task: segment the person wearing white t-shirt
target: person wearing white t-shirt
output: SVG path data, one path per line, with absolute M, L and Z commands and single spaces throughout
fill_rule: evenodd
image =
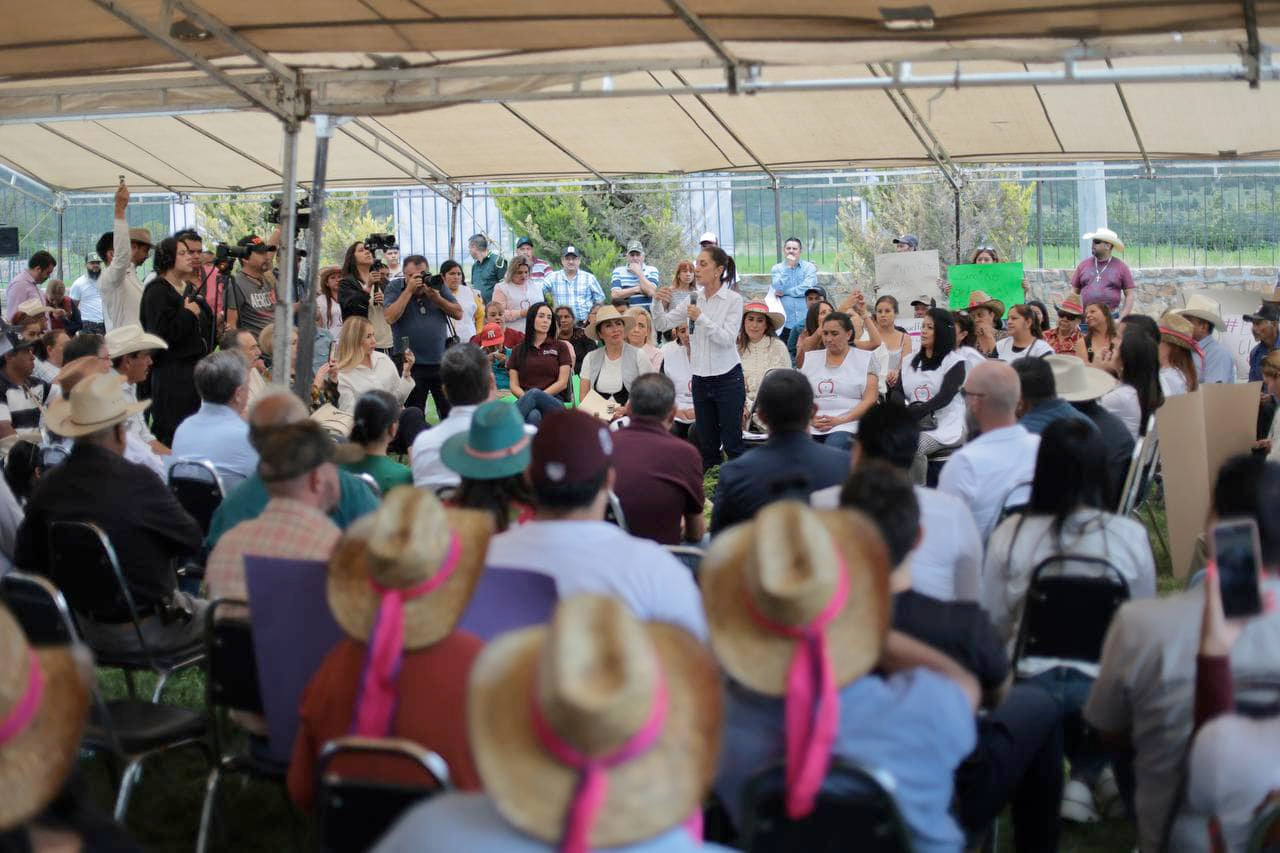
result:
M 661 371 L 671 379 L 675 387 L 676 395 L 676 410 L 675 419 L 672 429 L 673 433 L 696 443 L 696 437 L 692 433 L 696 418 L 693 402 L 692 386 L 693 370 L 690 358 L 690 344 L 687 323 L 682 323 L 672 330 L 674 338 L 660 348 L 663 357 Z
M 1015 371 L 1003 362 L 993 360 L 973 368 L 965 382 L 963 390 L 966 421 L 981 434 L 953 453 L 943 468 L 938 484 L 938 490 L 958 497 L 967 502 L 984 543 L 989 538 L 1005 507 L 1025 504 L 1028 498 L 1040 439 L 1016 423 L 1016 408 L 1020 398 L 1020 381 Z
M 533 438 L 527 476 L 534 496 L 535 519 L 510 529 L 490 539 L 486 567 L 515 568 L 547 575 L 554 579 L 560 599 L 583 593 L 609 595 L 622 601 L 638 619 L 672 623 L 705 640 L 707 632 L 700 594 L 688 569 L 656 543 L 636 538 L 604 520 L 609 493 L 614 484 L 613 441 L 607 424 L 583 412 L 570 410 L 547 414 Z
M 1008 337 L 999 340 L 996 345 L 996 357 L 1008 364 L 1023 357 L 1041 357 L 1053 354 L 1053 348 L 1040 337 L 1039 320 L 1033 309 L 1026 305 L 1015 305 L 1010 308 L 1006 322 Z
M 508 263 L 507 274 L 504 280 L 495 286 L 491 301 L 499 304 L 502 308 L 505 328 L 514 331 L 525 332 L 526 319 L 530 306 L 543 300 L 541 286 L 530 278 L 530 264 L 522 257 L 517 256 Z
M 928 458 L 941 450 L 957 446 L 963 442 L 965 435 L 964 404 L 960 393 L 968 367 L 963 355 L 955 349 L 955 321 L 949 311 L 932 307 L 927 313 L 921 324 L 921 350 L 903 363 L 898 387 L 890 391 L 891 398 L 902 400 L 913 415 L 920 421 L 921 433 L 915 461 L 912 466 L 912 480 L 919 485 L 926 482 Z
M 816 408 L 809 431 L 816 440 L 840 449 L 850 449 L 858 427 L 858 421 L 876 402 L 878 394 L 878 364 L 872 352 L 850 346 L 850 339 L 853 329 L 851 318 L 843 312 L 833 312 L 823 321 L 822 334 L 824 349 L 821 356 L 816 351 L 805 361 L 802 370 L 813 386 Z

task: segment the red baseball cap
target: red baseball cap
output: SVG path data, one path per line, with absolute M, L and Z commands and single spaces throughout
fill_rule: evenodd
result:
M 505 338 L 503 327 L 495 323 L 485 325 L 481 332 L 481 338 L 480 342 L 482 346 L 489 346 L 504 342 Z
M 580 411 L 569 410 L 550 414 L 545 417 L 533 439 L 529 475 L 535 485 L 542 483 L 555 486 L 589 482 L 610 466 L 613 448 L 612 439 L 607 425 L 597 418 Z

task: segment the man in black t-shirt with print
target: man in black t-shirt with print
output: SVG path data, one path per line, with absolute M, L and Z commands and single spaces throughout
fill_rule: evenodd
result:
M 266 325 L 274 321 L 274 307 L 276 302 L 275 283 L 271 273 L 277 247 L 266 243 L 255 234 L 238 241 L 238 245 L 250 249 L 248 257 L 241 259 L 239 271 L 232 277 L 225 295 L 227 311 L 227 327 L 250 331 L 257 336 Z

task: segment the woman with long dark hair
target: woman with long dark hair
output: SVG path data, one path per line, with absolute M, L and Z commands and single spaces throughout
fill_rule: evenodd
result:
M 363 242 L 354 242 L 347 248 L 342 265 L 342 277 L 338 292 L 343 321 L 352 316 L 366 317 L 373 324 L 377 349 L 386 352 L 393 347 L 394 341 L 390 326 L 385 319 L 385 298 L 386 270 L 384 266 L 374 270 L 374 254 Z
M 690 328 L 690 349 L 692 368 L 692 390 L 703 466 L 705 470 L 720 464 L 724 454 L 733 459 L 745 451 L 741 423 L 746 394 L 745 382 L 737 346 L 737 337 L 743 314 L 743 298 L 731 286 L 737 276 L 734 260 L 718 246 L 707 246 L 696 258 L 695 277 L 702 294 L 694 305 L 691 292 L 689 301 L 672 307 L 655 318 L 655 327 L 661 331 L 673 328 L 687 321 Z
M 823 299 L 808 307 L 804 326 L 797 337 L 795 360 L 795 369 L 802 369 L 807 353 L 823 349 L 822 330 L 826 317 L 835 311 L 834 305 Z
M 1100 404 L 1123 421 L 1135 439 L 1145 434 L 1150 417 L 1165 401 L 1159 378 L 1159 361 L 1158 348 L 1144 327 L 1138 324 L 1126 323 L 1126 328 L 1119 346 L 1108 366 L 1108 370 L 1119 377 L 1119 384 L 1100 399 Z
M 572 359 L 568 344 L 556 338 L 552 331 L 554 323 L 553 312 L 546 302 L 538 302 L 528 308 L 524 339 L 513 351 L 508 361 L 509 389 L 517 398 L 517 406 L 526 423 L 540 425 L 544 414 L 563 409 L 569 388 Z
M 1193 337 L 1190 321 L 1175 312 L 1168 312 L 1161 319 L 1159 329 L 1161 336 L 1159 347 L 1159 360 L 1161 365 L 1159 376 L 1161 388 L 1166 398 L 1195 391 L 1199 384 L 1192 351 L 1204 355 Z
M 441 263 L 438 274 L 464 312 L 462 318 L 454 323 L 460 341 L 468 341 L 478 333 L 482 324 L 477 325 L 477 315 L 483 320 L 485 308 L 478 294 L 466 283 L 461 264 L 455 260 L 450 259 Z
M 922 322 L 920 351 L 903 365 L 899 386 L 890 390 L 890 397 L 902 401 L 919 421 L 921 432 L 911 471 L 915 483 L 923 483 L 926 479 L 928 458 L 940 450 L 957 446 L 963 442 L 965 434 L 964 405 L 960 392 L 967 372 L 967 364 L 963 354 L 956 350 L 954 321 L 949 311 L 939 308 L 930 308 Z
M 143 329 L 165 340 L 168 349 L 154 351 L 150 375 L 152 402 L 152 432 L 163 445 L 171 447 L 174 432 L 180 422 L 200 408 L 201 401 L 194 384 L 194 366 L 209 350 L 209 342 L 212 338 L 214 321 L 212 310 L 187 281 L 199 259 L 199 254 L 174 237 L 167 237 L 156 247 L 155 276 L 144 289 L 140 307 L 140 318 Z
M 1108 498 L 1111 480 L 1106 462 L 1108 453 L 1099 431 L 1086 422 L 1064 419 L 1051 423 L 1041 435 L 1029 505 L 1025 512 L 1006 518 L 993 532 L 988 542 L 983 577 L 983 608 L 1002 637 L 1013 647 L 1032 571 L 1047 559 L 1065 555 L 1105 560 L 1126 579 L 1131 599 L 1155 596 L 1155 566 L 1146 528 L 1138 521 L 1112 513 Z M 1100 808 L 1115 796 L 1115 783 L 1105 771 L 1106 758 L 1080 715 L 1098 670 L 1097 664 L 1061 662 L 1055 659 L 1028 657 L 1020 661 L 1015 678 L 1032 680 L 1051 693 L 1062 705 L 1066 715 L 1065 746 L 1072 774 L 1063 794 L 1063 815 L 1075 821 L 1098 820 Z M 1091 564 L 1065 562 L 1058 565 L 1059 571 L 1097 573 Z
M 1053 354 L 1053 348 L 1043 340 L 1039 317 L 1031 307 L 1025 304 L 1020 304 L 1010 307 L 1006 323 L 1008 337 L 998 341 L 996 347 L 996 357 L 1009 364 L 1023 357 L 1041 357 Z
M 388 447 L 397 444 L 403 407 L 393 394 L 382 390 L 365 391 L 357 400 L 353 414 L 353 424 L 349 437 L 350 446 L 346 449 L 351 455 L 343 462 L 343 468 L 357 475 L 368 474 L 374 479 L 383 495 L 397 485 L 412 485 L 413 479 L 411 469 L 390 459 L 388 455 Z M 398 452 L 407 452 L 403 442 L 398 442 Z
M 1116 325 L 1109 308 L 1105 303 L 1092 302 L 1085 306 L 1084 314 L 1086 331 L 1080 335 L 1075 347 L 1075 354 L 1090 364 L 1098 366 L 1111 361 L 1119 341 Z
M 342 308 L 340 302 L 339 291 L 343 275 L 342 266 L 332 265 L 321 269 L 319 275 L 319 292 L 317 296 L 317 311 L 320 317 L 319 328 L 328 330 L 335 339 L 340 334 L 343 318 Z

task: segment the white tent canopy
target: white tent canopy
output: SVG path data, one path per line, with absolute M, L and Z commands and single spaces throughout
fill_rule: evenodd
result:
M 309 115 L 364 116 L 339 128 L 329 149 L 330 186 L 426 184 L 438 188 L 485 179 L 586 177 L 606 181 L 619 175 L 933 165 L 948 171 L 962 162 L 1275 158 L 1280 129 L 1280 100 L 1267 44 L 1278 34 L 1280 0 L 1236 4 L 1108 4 L 1007 2 L 995 7 L 970 0 L 901 7 L 818 0 L 779 5 L 758 0 L 643 0 L 614 7 L 594 2 L 410 2 L 406 0 L 203 0 L 48 0 L 38 16 L 14 16 L 0 43 L 0 161 L 52 188 L 68 192 L 109 190 L 122 173 L 137 190 L 211 192 L 275 188 L 283 178 L 280 125 L 302 125 L 297 175 L 312 175 Z

